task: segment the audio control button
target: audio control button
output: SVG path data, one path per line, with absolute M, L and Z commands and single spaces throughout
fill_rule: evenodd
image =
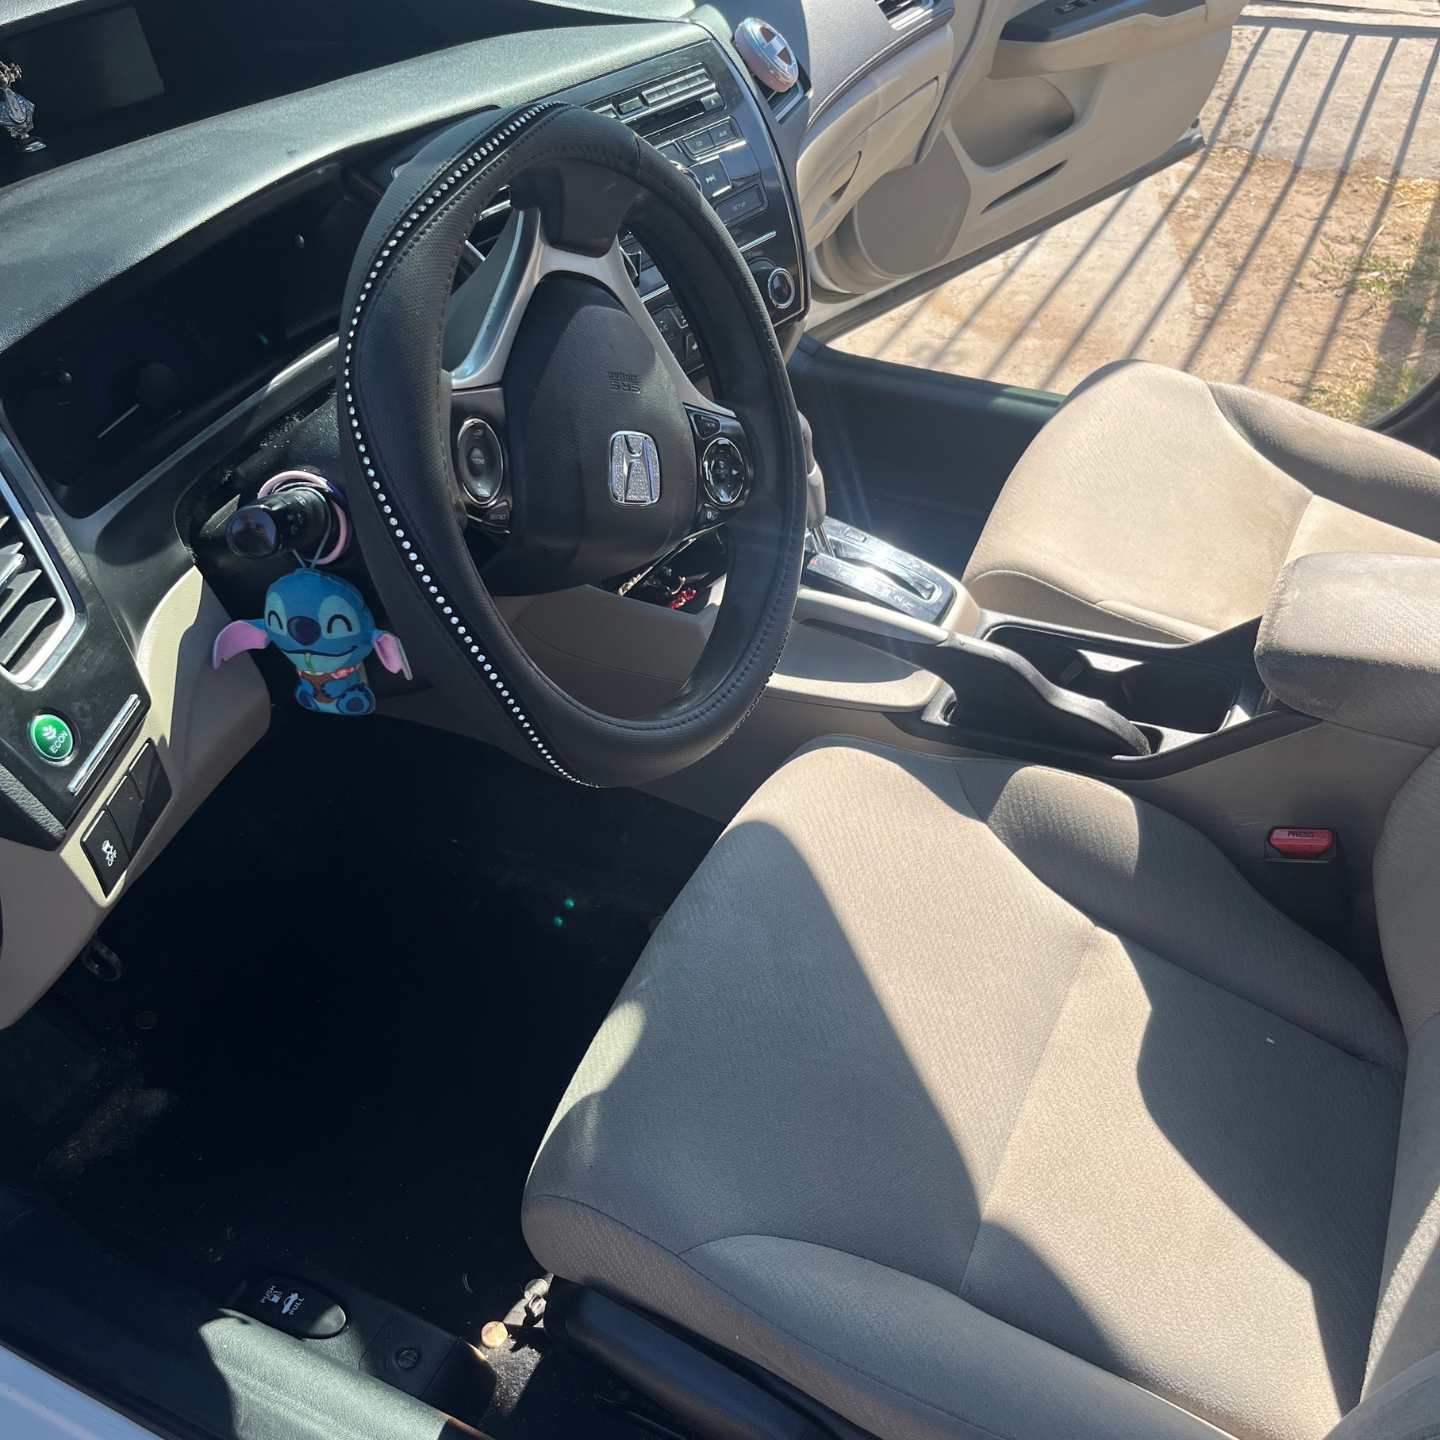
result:
M 704 489 L 707 497 L 717 506 L 724 510 L 734 506 L 743 498 L 747 479 L 745 461 L 738 447 L 728 438 L 721 436 L 712 441 L 706 449 L 702 463 Z
M 728 167 L 721 163 L 721 158 L 717 157 L 706 161 L 696 162 L 692 167 L 692 171 L 703 193 L 712 201 L 727 193 L 731 188 L 731 178 L 727 172 Z
M 731 196 L 726 197 L 716 203 L 715 210 L 721 221 L 728 226 L 765 208 L 766 202 L 762 192 L 757 186 L 751 186 Z
M 759 174 L 759 164 L 751 148 L 747 143 L 734 149 L 726 151 L 719 157 L 730 180 L 737 182 Z

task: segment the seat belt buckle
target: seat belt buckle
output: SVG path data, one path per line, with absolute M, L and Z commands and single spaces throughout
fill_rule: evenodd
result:
M 1278 826 L 1271 829 L 1267 838 L 1265 859 L 1273 861 L 1311 863 L 1325 863 L 1337 859 L 1338 851 L 1336 833 L 1333 829 L 1289 826 Z
M 1352 907 L 1350 876 L 1342 855 L 1339 833 L 1331 827 L 1273 826 L 1267 834 L 1264 850 L 1265 865 L 1262 892 L 1274 905 L 1304 928 L 1328 944 L 1344 949 Z

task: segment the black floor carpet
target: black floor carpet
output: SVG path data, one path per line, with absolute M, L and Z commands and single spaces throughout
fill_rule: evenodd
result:
M 587 791 L 452 735 L 381 718 L 351 721 L 278 709 L 272 734 L 233 772 L 117 908 L 100 937 L 124 963 L 122 979 L 104 984 L 77 963 L 40 1006 L 40 1020 L 75 1040 L 75 1102 L 48 1116 L 44 1099 L 0 1129 L 0 1174 L 37 1181 L 99 1240 L 220 1300 L 239 1277 L 266 1268 L 338 1275 L 473 1342 L 539 1271 L 520 1234 L 518 1208 L 526 1170 L 567 1080 L 652 929 L 716 836 L 712 822 L 632 791 Z M 556 1408 L 538 1383 L 530 1413 Z

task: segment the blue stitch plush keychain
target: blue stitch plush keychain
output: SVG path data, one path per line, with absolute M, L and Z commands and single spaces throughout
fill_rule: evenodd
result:
M 212 663 L 216 667 L 243 650 L 262 649 L 271 642 L 293 663 L 301 679 L 294 696 L 304 708 L 322 713 L 358 716 L 373 712 L 376 698 L 367 683 L 363 662 L 373 651 L 388 671 L 412 675 L 401 643 L 395 635 L 378 629 L 359 589 L 345 580 L 313 568 L 300 568 L 277 579 L 267 590 L 263 620 L 232 622 L 221 631 L 213 647 Z

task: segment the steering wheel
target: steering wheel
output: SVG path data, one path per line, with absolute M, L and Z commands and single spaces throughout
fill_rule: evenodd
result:
M 460 122 L 415 155 L 388 188 L 360 244 L 342 311 L 337 399 L 348 496 L 359 544 L 377 590 L 417 669 L 482 729 L 500 712 L 525 750 L 565 778 L 592 785 L 630 785 L 657 778 L 701 759 L 735 731 L 759 698 L 785 644 L 799 583 L 805 523 L 804 461 L 798 415 L 765 305 L 735 244 L 688 176 L 618 122 L 560 102 L 541 102 Z M 537 593 L 599 582 L 661 560 L 689 537 L 724 524 L 728 567 L 714 628 L 691 676 L 665 707 L 636 719 L 607 716 L 575 700 L 541 672 L 510 632 L 491 595 Z M 619 237 L 629 230 L 656 260 L 692 324 L 716 399 L 701 395 L 670 351 L 631 283 Z M 453 282 L 479 217 L 508 186 L 512 215 L 494 252 L 458 289 Z

